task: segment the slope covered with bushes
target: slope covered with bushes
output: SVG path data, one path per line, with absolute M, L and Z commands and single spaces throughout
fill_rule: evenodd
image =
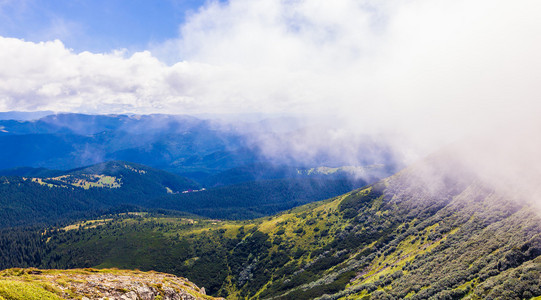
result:
M 527 298 L 540 296 L 541 264 L 541 220 L 533 206 L 487 185 L 468 172 L 457 172 L 457 163 L 435 158 L 416 165 L 377 183 L 325 201 L 311 203 L 271 217 L 239 222 L 145 215 L 123 215 L 70 227 L 49 230 L 33 238 L 47 248 L 33 263 L 43 267 L 114 267 L 161 271 L 186 276 L 215 295 L 238 299 L 311 299 L 320 297 L 324 299 L 425 299 L 430 298 L 443 299 Z M 21 245 L 20 252 L 28 251 Z

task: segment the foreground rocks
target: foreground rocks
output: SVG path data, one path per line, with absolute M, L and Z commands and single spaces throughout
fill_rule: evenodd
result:
M 0 298 L 17 299 L 81 299 L 85 300 L 96 299 L 142 300 L 184 300 L 217 299 L 206 295 L 204 288 L 200 288 L 186 279 L 165 273 L 133 271 L 110 269 L 41 270 L 35 269 L 10 269 L 0 272 Z

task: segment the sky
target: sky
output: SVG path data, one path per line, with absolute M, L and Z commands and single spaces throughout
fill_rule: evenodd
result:
M 37 0 L 1 0 L 0 5 L 0 17 L 1 21 L 0 35 L 6 37 L 13 37 L 34 42 L 40 42 L 58 39 L 64 43 L 65 47 L 77 52 L 88 51 L 96 53 L 107 53 L 119 49 L 128 49 L 132 52 L 145 50 L 152 45 L 178 36 L 180 24 L 186 20 L 186 16 L 194 13 L 204 4 L 204 0 L 163 0 L 158 1 L 138 0 L 95 0 L 91 1 L 73 0 L 49 0 L 45 1 Z
M 487 164 L 510 153 L 521 157 L 519 149 L 530 149 L 523 156 L 526 161 L 538 161 L 532 154 L 541 152 L 541 144 L 531 144 L 539 134 L 541 109 L 541 2 L 537 0 L 279 0 L 177 1 L 65 0 L 0 0 L 0 111 L 49 111 L 89 113 L 137 113 L 212 114 L 261 113 L 302 116 L 319 124 L 314 130 L 292 139 L 284 135 L 257 141 L 271 151 L 289 143 L 285 149 L 299 149 L 301 155 L 312 149 L 326 148 L 334 154 L 357 156 L 357 138 L 363 134 L 385 139 L 405 156 L 417 157 L 453 141 L 470 136 L 487 136 L 492 149 L 507 149 L 496 157 L 486 160 Z M 472 152 L 473 161 L 483 161 L 479 155 L 481 147 Z

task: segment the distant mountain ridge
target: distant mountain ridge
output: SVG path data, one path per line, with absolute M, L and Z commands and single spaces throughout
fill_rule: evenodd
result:
M 290 171 L 295 168 L 308 169 L 322 166 L 339 167 L 347 164 L 335 158 L 331 159 L 325 155 L 305 161 L 299 162 L 287 157 L 279 159 L 266 156 L 254 137 L 271 138 L 282 136 L 303 137 L 302 130 L 292 117 L 273 120 L 264 119 L 252 122 L 224 123 L 224 121 L 199 119 L 191 116 L 155 114 L 147 115 L 92 115 L 69 113 L 45 115 L 37 119 L 0 120 L 0 170 L 27 167 L 66 170 L 109 161 L 128 161 L 146 165 L 178 174 L 192 179 L 205 185 L 214 186 L 231 184 L 262 179 L 274 179 L 300 175 Z M 375 176 L 380 177 L 390 175 L 396 168 L 391 158 L 384 155 L 383 161 L 374 161 L 370 159 L 374 151 L 386 151 L 385 147 L 374 144 L 369 138 L 364 146 L 368 152 L 365 157 L 358 157 L 364 166 L 383 164 L 383 173 L 376 170 L 374 174 L 367 174 L 366 180 Z M 273 132 L 274 125 L 280 127 L 279 132 Z M 253 166 L 263 167 L 254 169 Z
M 30 121 L 0 120 L 0 169 L 20 167 L 42 167 L 56 169 L 70 169 L 111 160 L 121 160 L 132 161 L 180 173 L 187 172 L 215 172 L 257 160 L 257 152 L 246 147 L 241 137 L 232 133 L 217 130 L 210 122 L 187 116 L 155 115 L 95 115 L 73 114 L 54 114 Z
M 20 167 L 15 168 L 0 170 L 0 176 L 9 176 L 32 177 L 52 177 L 60 175 L 66 171 L 57 170 L 53 170 L 45 168 Z
M 31 112 L 13 111 L 9 111 L 7 112 L 0 112 L 0 120 L 9 120 L 28 121 L 37 119 L 50 115 L 55 114 L 55 112 L 51 111 L 39 111 Z

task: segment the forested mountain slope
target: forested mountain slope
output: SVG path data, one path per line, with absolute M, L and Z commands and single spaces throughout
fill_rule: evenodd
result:
M 25 176 L 10 176 L 0 177 L 0 227 L 41 223 L 51 224 L 71 218 L 92 217 L 113 211 L 120 212 L 163 209 L 193 213 L 212 218 L 229 219 L 245 219 L 266 216 L 304 204 L 338 195 L 364 185 L 366 182 L 362 180 L 313 178 L 279 179 L 248 182 L 205 190 L 198 184 L 186 178 L 167 172 L 142 165 L 123 161 L 113 161 L 67 171 L 40 169 L 19 169 L 12 171 Z
M 98 164 L 88 167 L 61 172 L 55 170 L 53 175 L 42 171 L 41 174 L 52 177 L 28 177 L 8 176 L 0 177 L 0 223 L 1 227 L 36 223 L 53 223 L 68 217 L 94 215 L 98 212 L 123 206 L 138 206 L 151 199 L 171 193 L 198 188 L 198 184 L 186 178 L 142 165 L 127 162 L 117 161 Z
M 147 215 L 124 215 L 62 229 L 21 233 L 20 243 L 9 252 L 34 253 L 31 265 L 46 267 L 115 267 L 162 271 L 186 276 L 213 294 L 231 298 L 268 299 L 311 299 L 319 297 L 326 299 L 428 299 L 494 299 L 500 297 L 510 299 L 540 296 L 541 264 L 541 220 L 531 204 L 516 199 L 482 182 L 472 173 L 467 172 L 450 156 L 440 154 L 432 157 L 380 182 L 329 200 L 309 204 L 275 216 L 251 221 L 237 222 L 159 217 Z M 39 247 L 26 247 L 33 243 Z

